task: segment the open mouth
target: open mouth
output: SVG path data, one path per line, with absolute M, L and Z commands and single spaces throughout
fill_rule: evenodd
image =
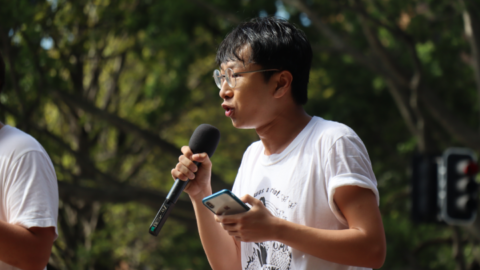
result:
M 234 109 L 233 108 L 226 105 L 222 105 L 222 106 L 225 110 L 225 116 L 230 117 L 233 113 Z

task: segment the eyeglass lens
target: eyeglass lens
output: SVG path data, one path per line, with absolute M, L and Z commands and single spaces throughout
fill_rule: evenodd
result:
M 217 69 L 215 69 L 213 75 L 213 77 L 218 88 L 221 88 L 222 80 L 222 75 L 221 75 L 219 70 Z
M 232 69 L 228 68 L 225 72 L 225 75 L 222 75 L 220 71 L 218 69 L 214 70 L 214 77 L 213 75 L 216 84 L 219 89 L 221 89 L 224 79 L 226 79 L 229 86 L 233 88 L 236 84 L 236 80 L 233 76 L 233 72 L 234 73 Z

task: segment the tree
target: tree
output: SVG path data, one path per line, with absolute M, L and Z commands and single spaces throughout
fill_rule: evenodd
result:
M 233 181 L 244 150 L 257 137 L 253 131 L 235 130 L 222 114 L 217 90 L 211 77 L 216 49 L 223 37 L 241 21 L 263 14 L 283 14 L 305 31 L 315 50 L 306 109 L 309 113 L 345 123 L 354 128 L 367 145 L 379 183 L 382 209 L 389 247 L 385 269 L 452 269 L 456 264 L 459 269 L 478 267 L 478 225 L 468 229 L 451 228 L 439 225 L 415 225 L 408 220 L 408 176 L 406 171 L 412 152 L 434 153 L 452 145 L 464 145 L 479 151 L 480 101 L 479 6 L 472 0 L 445 1 L 389 1 L 385 0 L 329 1 L 322 0 L 257 1 L 184 0 L 176 1 L 123 0 L 115 1 L 20 0 L 0 2 L 0 50 L 7 64 L 7 85 L 0 97 L 0 120 L 28 132 L 40 141 L 50 155 L 57 171 L 61 202 L 59 221 L 60 233 L 50 262 L 52 269 L 109 269 L 126 265 L 132 268 L 193 269 L 209 269 L 198 239 L 191 203 L 183 196 L 157 239 L 145 232 L 171 185 L 170 170 L 194 129 L 200 123 L 209 122 L 221 129 L 222 139 L 214 157 L 214 190 L 228 187 Z
M 183 118 L 188 117 L 183 109 L 197 110 L 207 104 L 202 100 L 213 96 L 213 87 L 206 91 L 203 82 L 213 63 L 213 39 L 205 36 L 207 26 L 196 26 L 195 20 L 178 23 L 178 17 L 195 17 L 195 8 L 176 4 L 121 1 L 113 2 L 80 2 L 61 1 L 55 2 L 20 1 L 2 3 L 1 27 L 2 51 L 7 63 L 8 82 L 2 97 L 2 120 L 31 134 L 39 140 L 49 153 L 57 171 L 61 202 L 59 217 L 60 238 L 56 241 L 51 263 L 53 267 L 65 269 L 109 268 L 119 260 L 128 260 L 131 266 L 141 266 L 145 259 L 134 259 L 140 254 L 139 248 L 151 251 L 159 247 L 158 240 L 149 236 L 146 232 L 156 210 L 167 193 L 172 181 L 169 172 L 180 152 L 178 147 L 186 143 L 194 128 L 204 120 L 204 116 L 183 120 L 181 125 L 176 124 Z M 185 229 L 168 228 L 174 232 L 159 245 L 166 245 L 177 238 L 185 239 L 180 233 L 186 229 L 196 232 L 191 204 L 184 197 L 177 204 L 172 216 Z M 138 233 L 129 235 L 126 239 L 118 239 L 113 232 L 125 231 L 123 224 L 130 224 Z M 214 175 L 215 189 L 230 187 L 222 179 L 224 175 Z M 165 251 L 165 255 L 157 265 L 167 265 L 180 260 L 168 258 L 169 252 Z M 137 202 L 134 206 L 121 206 L 129 215 L 120 212 L 114 203 Z M 206 266 L 205 259 L 196 262 L 186 262 L 187 266 Z M 116 223 L 112 211 L 122 218 L 123 223 Z M 156 15 L 167 9 L 171 17 Z M 115 251 L 115 241 L 126 246 Z M 197 244 L 195 248 L 203 259 L 203 253 Z M 185 44 L 191 40 L 196 40 L 185 50 Z M 147 212 L 138 203 L 151 207 Z M 203 59 L 207 47 L 210 56 Z M 208 68 L 194 69 L 194 64 Z M 131 250 L 132 254 L 117 254 Z M 136 239 L 141 228 L 143 234 Z M 198 96 L 190 97 L 195 90 Z

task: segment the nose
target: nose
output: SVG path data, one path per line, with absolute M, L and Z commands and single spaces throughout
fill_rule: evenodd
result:
M 222 86 L 220 90 L 219 95 L 223 100 L 229 99 L 233 97 L 233 91 L 230 87 L 226 81 L 225 79 L 222 83 Z

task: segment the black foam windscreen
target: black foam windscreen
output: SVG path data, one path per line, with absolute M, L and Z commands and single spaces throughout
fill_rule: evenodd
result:
M 189 144 L 190 148 L 194 154 L 206 152 L 210 158 L 213 155 L 219 142 L 220 138 L 220 134 L 219 130 L 215 127 L 211 125 L 207 124 L 200 124 L 193 133 L 190 139 Z

